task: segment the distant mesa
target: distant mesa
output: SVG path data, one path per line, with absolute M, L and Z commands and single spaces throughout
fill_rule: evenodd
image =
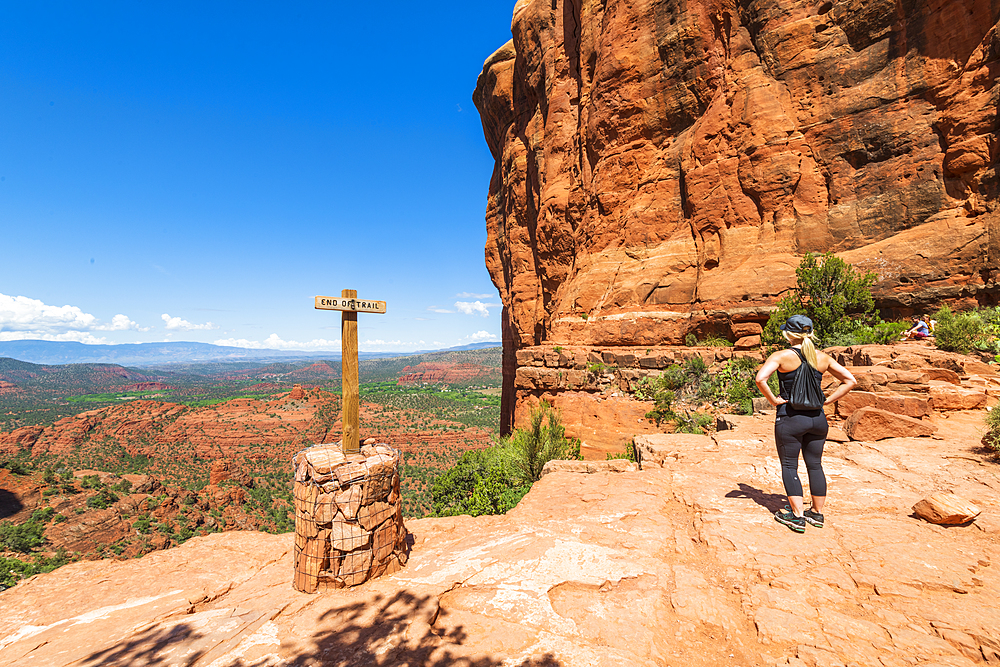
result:
M 118 344 L 114 345 L 86 345 L 81 343 L 34 340 L 16 341 L 0 341 L 0 362 L 4 357 L 25 362 L 56 365 L 67 364 L 102 363 L 144 367 L 186 363 L 236 362 L 286 362 L 300 360 L 335 360 L 334 367 L 339 366 L 340 351 L 322 351 L 318 352 L 241 348 L 190 342 Z M 427 353 L 471 350 L 498 347 L 499 342 L 486 342 L 436 350 L 418 350 L 410 352 L 359 352 L 360 359 L 379 359 Z

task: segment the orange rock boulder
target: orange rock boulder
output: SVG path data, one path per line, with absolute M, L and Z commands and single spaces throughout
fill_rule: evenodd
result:
M 928 436 L 937 431 L 937 427 L 930 423 L 877 408 L 865 407 L 854 412 L 843 425 L 843 429 L 852 440 L 859 441 L 874 441 L 890 438 Z

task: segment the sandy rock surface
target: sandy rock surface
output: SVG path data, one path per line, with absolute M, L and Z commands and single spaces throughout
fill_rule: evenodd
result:
M 831 486 L 826 527 L 795 534 L 775 522 L 770 514 L 784 504 L 769 418 L 733 417 L 735 428 L 712 437 L 656 435 L 663 456 L 637 472 L 549 472 L 507 516 L 410 520 L 412 555 L 404 571 L 351 590 L 309 596 L 292 590 L 292 537 L 240 532 L 211 535 L 137 560 L 80 562 L 0 593 L 0 665 L 187 665 L 197 667 L 284 665 L 696 665 L 974 665 L 999 658 L 1000 534 L 1000 479 L 997 466 L 974 451 L 982 412 L 955 412 L 935 417 L 947 439 L 898 438 L 872 442 L 828 443 L 825 463 Z M 971 526 L 940 527 L 911 516 L 913 505 L 934 491 L 974 498 L 983 512 Z

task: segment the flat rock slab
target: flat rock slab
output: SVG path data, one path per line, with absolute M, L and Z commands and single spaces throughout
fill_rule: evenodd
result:
M 602 461 L 589 461 L 555 460 L 547 462 L 542 469 L 541 476 L 556 472 L 563 472 L 589 474 L 601 472 L 636 472 L 639 468 L 636 463 L 625 459 L 613 459 Z
M 635 436 L 634 441 L 640 467 L 662 467 L 665 463 L 676 460 L 682 452 L 703 451 L 710 451 L 718 448 L 716 443 L 709 435 L 675 434 L 648 434 Z
M 841 418 L 848 418 L 856 411 L 865 407 L 870 407 L 901 415 L 918 419 L 932 414 L 933 408 L 931 399 L 927 397 L 905 396 L 887 392 L 852 391 L 836 402 L 836 411 Z
M 854 441 L 875 441 L 890 438 L 929 436 L 937 432 L 937 427 L 928 422 L 876 408 L 864 407 L 853 412 L 843 425 L 843 431 Z
M 929 396 L 935 410 L 971 410 L 983 408 L 987 405 L 988 396 L 985 390 L 959 386 L 943 381 L 930 381 Z

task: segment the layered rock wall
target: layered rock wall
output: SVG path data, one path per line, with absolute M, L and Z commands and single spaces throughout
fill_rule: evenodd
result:
M 628 3 L 587 0 L 519 0 L 514 10 L 511 41 L 486 60 L 474 97 L 496 163 L 488 195 L 486 262 L 504 303 L 505 428 L 511 424 L 517 349 L 540 344 L 639 346 L 680 343 L 687 333 L 732 335 L 742 322 L 763 322 L 771 305 L 794 281 L 794 270 L 804 252 L 833 250 L 856 266 L 877 272 L 879 306 L 900 315 L 948 302 L 960 305 L 996 302 L 1000 215 L 996 214 L 998 72 L 1000 0 L 638 0 Z

